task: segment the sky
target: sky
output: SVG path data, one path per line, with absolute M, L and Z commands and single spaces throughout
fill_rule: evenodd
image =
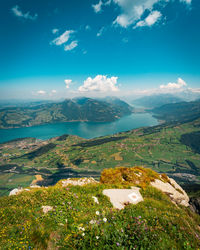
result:
M 0 0 L 0 99 L 54 99 L 67 98 L 75 96 L 101 96 L 114 95 L 118 96 L 160 93 L 174 93 L 186 90 L 200 93 L 200 21 L 199 17 L 200 9 L 200 0 L 194 0 L 55 0 Z

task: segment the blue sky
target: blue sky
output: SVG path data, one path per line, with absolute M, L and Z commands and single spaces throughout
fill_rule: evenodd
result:
M 140 93 L 169 92 L 175 92 L 187 89 L 198 92 L 200 87 L 200 33 L 199 29 L 200 25 L 199 13 L 200 9 L 200 0 L 83 0 L 3 0 L 0 4 L 0 28 L 1 32 L 0 47 L 0 99 L 16 98 L 55 99 L 77 95 L 132 95 Z

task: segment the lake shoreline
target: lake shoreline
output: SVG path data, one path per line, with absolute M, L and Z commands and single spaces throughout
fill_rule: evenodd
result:
M 92 122 L 84 121 L 66 122 L 37 125 L 35 126 L 15 128 L 4 129 L 0 129 L 0 143 L 8 142 L 8 141 L 19 138 L 31 137 L 33 138 L 45 140 L 65 134 L 71 135 L 75 135 L 81 137 L 85 139 L 90 139 L 102 136 L 110 135 L 131 130 L 136 128 L 152 126 L 159 125 L 159 122 L 152 114 L 148 113 L 137 114 L 133 113 L 133 114 L 123 117 L 112 122 Z

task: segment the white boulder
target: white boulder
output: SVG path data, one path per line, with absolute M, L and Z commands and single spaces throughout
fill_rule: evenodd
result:
M 185 191 L 172 179 L 171 178 L 167 178 L 169 179 L 169 182 L 164 182 L 160 180 L 156 179 L 155 181 L 150 183 L 152 186 L 160 190 L 165 193 L 170 197 L 171 201 L 175 203 L 175 204 L 179 204 L 188 207 L 189 205 L 189 198 Z
M 103 194 L 110 198 L 110 201 L 115 208 L 120 209 L 124 209 L 125 205 L 129 203 L 134 204 L 136 204 L 144 200 L 143 199 L 143 198 L 139 191 L 140 189 L 136 187 L 132 187 L 132 189 L 107 189 L 103 190 Z

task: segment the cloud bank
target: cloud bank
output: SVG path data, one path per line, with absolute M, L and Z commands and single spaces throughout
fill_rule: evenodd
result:
M 179 78 L 178 79 L 176 83 L 171 83 L 171 82 L 166 85 L 160 85 L 160 89 L 163 90 L 179 90 L 187 86 L 187 84 L 183 79 Z

